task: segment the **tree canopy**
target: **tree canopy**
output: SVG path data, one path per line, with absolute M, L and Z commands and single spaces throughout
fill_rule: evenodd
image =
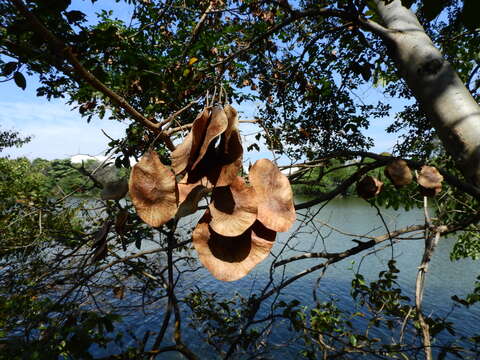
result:
M 2 321 L 6 349 L 20 357 L 24 345 L 40 356 L 89 357 L 87 345 L 103 345 L 119 340 L 109 337 L 122 308 L 110 302 L 108 314 L 81 305 L 112 289 L 117 299 L 123 299 L 125 288 L 142 294 L 143 307 L 166 298 L 165 316 L 155 335 L 145 332 L 145 338 L 119 356 L 153 356 L 176 350 L 189 359 L 197 356 L 182 338 L 181 318 L 184 305 L 191 313 L 191 323 L 204 325 L 206 342 L 224 359 L 241 352 L 255 354 L 275 319 L 287 319 L 304 343 L 302 355 L 308 358 L 373 354 L 385 358 L 414 356 L 421 351 L 430 360 L 436 333 L 450 329 L 448 323 L 423 315 L 421 307 L 425 276 L 432 255 L 440 239 L 453 232 L 458 238 L 451 258 L 479 257 L 478 235 L 480 184 L 480 71 L 479 2 L 474 0 L 415 1 L 411 0 L 326 0 L 322 1 L 254 0 L 163 1 L 137 0 L 117 1 L 131 12 L 131 19 L 120 19 L 102 2 L 90 1 L 96 15 L 80 11 L 86 1 L 52 0 L 11 0 L 0 3 L 0 66 L 2 79 L 25 89 L 30 75 L 39 77 L 38 97 L 62 98 L 88 122 L 95 116 L 129 123 L 124 139 L 110 139 L 108 154 L 123 174 L 130 173 L 129 198 L 125 201 L 126 181 L 103 183 L 94 176 L 98 169 L 81 169 L 92 185 L 102 189 L 100 212 L 94 217 L 86 205 L 70 203 L 46 190 L 36 170 L 28 177 L 29 161 L 14 163 L 1 159 L 7 175 L 0 190 L 8 201 L 1 211 L 10 240 L 23 233 L 19 249 L 9 241 L 3 244 L 1 295 L 5 318 L 21 309 L 21 314 Z M 379 326 L 378 314 L 405 324 L 410 321 L 422 343 L 416 348 L 407 342 L 387 343 L 357 332 L 333 302 L 306 304 L 273 300 L 282 290 L 307 274 L 324 271 L 328 266 L 388 242 L 391 247 L 404 237 L 420 230 L 425 243 L 413 303 L 401 293 L 396 280 L 397 268 L 393 257 L 376 281 L 367 284 L 359 273 L 352 280 L 352 297 L 368 309 L 372 326 Z M 268 255 L 277 231 L 287 231 L 293 223 L 292 237 L 314 217 L 313 207 L 341 195 L 356 193 L 377 210 L 386 234 L 367 238 L 342 252 L 308 252 L 287 258 L 276 252 L 265 287 L 248 297 L 217 301 L 215 295 L 199 289 L 187 291 L 179 285 L 198 260 L 218 278 L 236 280 L 230 272 L 246 272 Z M 381 214 L 381 207 L 424 208 L 425 222 L 390 231 Z M 240 134 L 245 123 L 256 124 L 256 140 L 264 142 L 275 158 L 257 161 L 249 170 L 241 161 L 243 152 L 260 150 L 257 141 L 243 148 Z M 387 131 L 399 137 L 392 153 L 372 153 L 374 141 L 365 130 L 393 117 Z M 280 274 L 290 263 L 315 258 L 316 264 L 291 277 Z M 293 203 L 290 186 L 314 188 L 311 198 Z M 255 119 L 244 119 L 232 108 L 260 104 Z M 204 214 L 194 229 L 180 220 L 181 216 Z M 436 355 L 459 353 L 458 347 L 441 344 Z M 455 300 L 468 307 L 478 300 L 478 288 L 469 298 Z M 271 305 L 270 317 L 258 319 L 260 307 Z M 478 338 L 471 337 L 472 347 L 464 355 L 475 357 Z M 13 134 L 0 147 L 22 143 Z M 51 256 L 41 256 L 41 252 L 17 251 L 24 248 L 50 251 Z M 158 245 L 148 250 L 139 249 L 147 239 Z M 173 331 L 173 344 L 167 345 L 166 332 Z M 207 209 L 200 199 L 211 199 Z M 127 255 L 134 244 L 139 251 Z M 23 262 L 37 266 L 26 270 Z

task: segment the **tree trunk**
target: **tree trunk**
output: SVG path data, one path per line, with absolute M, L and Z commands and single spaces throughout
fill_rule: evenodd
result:
M 385 40 L 398 67 L 401 75 L 412 91 L 420 106 L 435 129 L 447 151 L 456 161 L 465 178 L 476 186 L 480 186 L 480 108 L 453 68 L 434 45 L 413 13 L 402 5 L 400 0 L 395 0 L 388 5 L 382 0 L 375 0 L 378 7 L 378 13 L 387 29 Z

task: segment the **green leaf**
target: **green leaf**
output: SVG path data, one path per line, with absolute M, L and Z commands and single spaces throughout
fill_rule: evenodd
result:
M 14 62 L 9 62 L 3 65 L 2 75 L 4 76 L 8 76 L 9 75 L 15 71 L 18 65 L 18 62 L 12 61 Z
M 14 75 L 14 81 L 16 85 L 24 90 L 26 89 L 26 81 L 25 77 L 21 73 L 17 71 Z
M 86 16 L 83 12 L 75 10 L 73 10 L 71 11 L 65 12 L 65 16 L 66 16 L 69 23 L 73 23 L 80 22 L 84 20 Z
M 357 339 L 353 334 L 349 336 L 349 340 L 352 346 L 356 347 L 357 345 Z

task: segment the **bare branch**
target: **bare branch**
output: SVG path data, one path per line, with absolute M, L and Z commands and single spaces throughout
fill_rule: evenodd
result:
M 332 259 L 336 262 L 347 257 L 358 253 L 364 250 L 372 247 L 382 242 L 403 234 L 416 231 L 422 230 L 426 227 L 423 225 L 412 225 L 380 236 L 374 237 L 369 241 L 365 242 L 361 242 L 356 246 L 346 251 L 337 253 L 329 253 L 325 252 L 311 253 L 303 254 L 279 261 L 274 264 L 274 267 L 278 267 L 294 261 L 313 258 L 321 258 Z

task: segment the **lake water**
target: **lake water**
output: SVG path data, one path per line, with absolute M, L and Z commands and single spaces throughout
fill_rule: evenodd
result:
M 332 227 L 346 233 L 362 235 L 367 234 L 373 236 L 386 233 L 385 228 L 375 209 L 362 200 L 354 198 L 333 200 L 326 207 L 309 209 L 314 213 L 318 211 L 312 223 L 299 229 L 297 224 L 290 233 L 280 233 L 272 250 L 272 254 L 279 254 L 288 242 L 288 248 L 282 252 L 281 258 L 285 258 L 305 252 L 318 251 L 338 252 L 353 247 L 355 238 L 332 230 Z M 469 336 L 480 333 L 480 307 L 476 305 L 467 310 L 462 307 L 452 307 L 454 303 L 451 299 L 452 295 L 464 296 L 473 290 L 474 282 L 480 271 L 479 263 L 468 259 L 451 262 L 449 257 L 455 238 L 442 238 L 433 256 L 427 276 L 423 304 L 423 311 L 427 316 L 440 317 L 448 316 L 448 320 L 453 323 L 457 332 L 455 338 L 446 333 L 438 338 L 447 342 L 463 336 Z M 329 266 L 320 283 L 318 292 L 320 299 L 327 300 L 333 298 L 341 308 L 352 311 L 355 305 L 350 296 L 350 283 L 361 262 L 360 272 L 369 280 L 377 280 L 379 272 L 387 268 L 386 264 L 391 259 L 392 253 L 390 247 L 370 255 L 362 260 L 363 253 L 349 258 L 336 264 Z M 268 279 L 268 275 L 273 256 L 270 256 L 246 277 L 238 281 L 227 283 L 216 280 L 204 269 L 188 274 L 181 285 L 180 292 L 186 292 L 194 286 L 217 293 L 219 297 L 232 298 L 237 291 L 246 296 L 261 289 Z M 413 300 L 417 268 L 420 263 L 423 252 L 423 239 L 418 240 L 403 240 L 394 246 L 393 255 L 401 272 L 398 280 L 403 292 Z M 313 306 L 312 289 L 320 273 L 318 271 L 303 277 L 281 291 L 280 299 L 287 300 L 297 298 L 305 305 Z M 138 337 L 142 338 L 146 330 L 157 331 L 163 318 L 162 305 L 157 310 L 126 317 L 126 328 L 133 328 Z M 415 209 L 410 211 L 383 209 L 382 213 L 390 231 L 409 225 L 424 223 L 422 209 Z M 201 340 L 200 332 L 184 326 L 184 340 L 192 350 L 205 356 L 211 351 Z M 323 261 L 323 259 L 309 259 L 289 263 L 285 268 L 284 274 L 287 278 Z M 299 347 L 294 344 L 271 354 L 271 358 L 294 359 L 298 358 Z M 279 327 L 273 330 L 269 342 L 273 345 L 280 345 L 291 337 L 287 330 Z M 173 353 L 165 353 L 162 359 L 182 359 L 181 355 Z M 164 343 L 170 343 L 171 337 L 169 333 L 164 339 Z M 388 337 L 391 333 L 386 332 L 379 337 Z M 282 268 L 277 268 L 278 278 L 282 272 Z M 111 348 L 105 352 L 117 352 Z M 388 241 L 377 247 L 388 245 Z M 95 351 L 99 355 L 105 351 Z M 327 222 L 331 227 L 322 225 Z M 183 323 L 188 324 L 188 317 Z

